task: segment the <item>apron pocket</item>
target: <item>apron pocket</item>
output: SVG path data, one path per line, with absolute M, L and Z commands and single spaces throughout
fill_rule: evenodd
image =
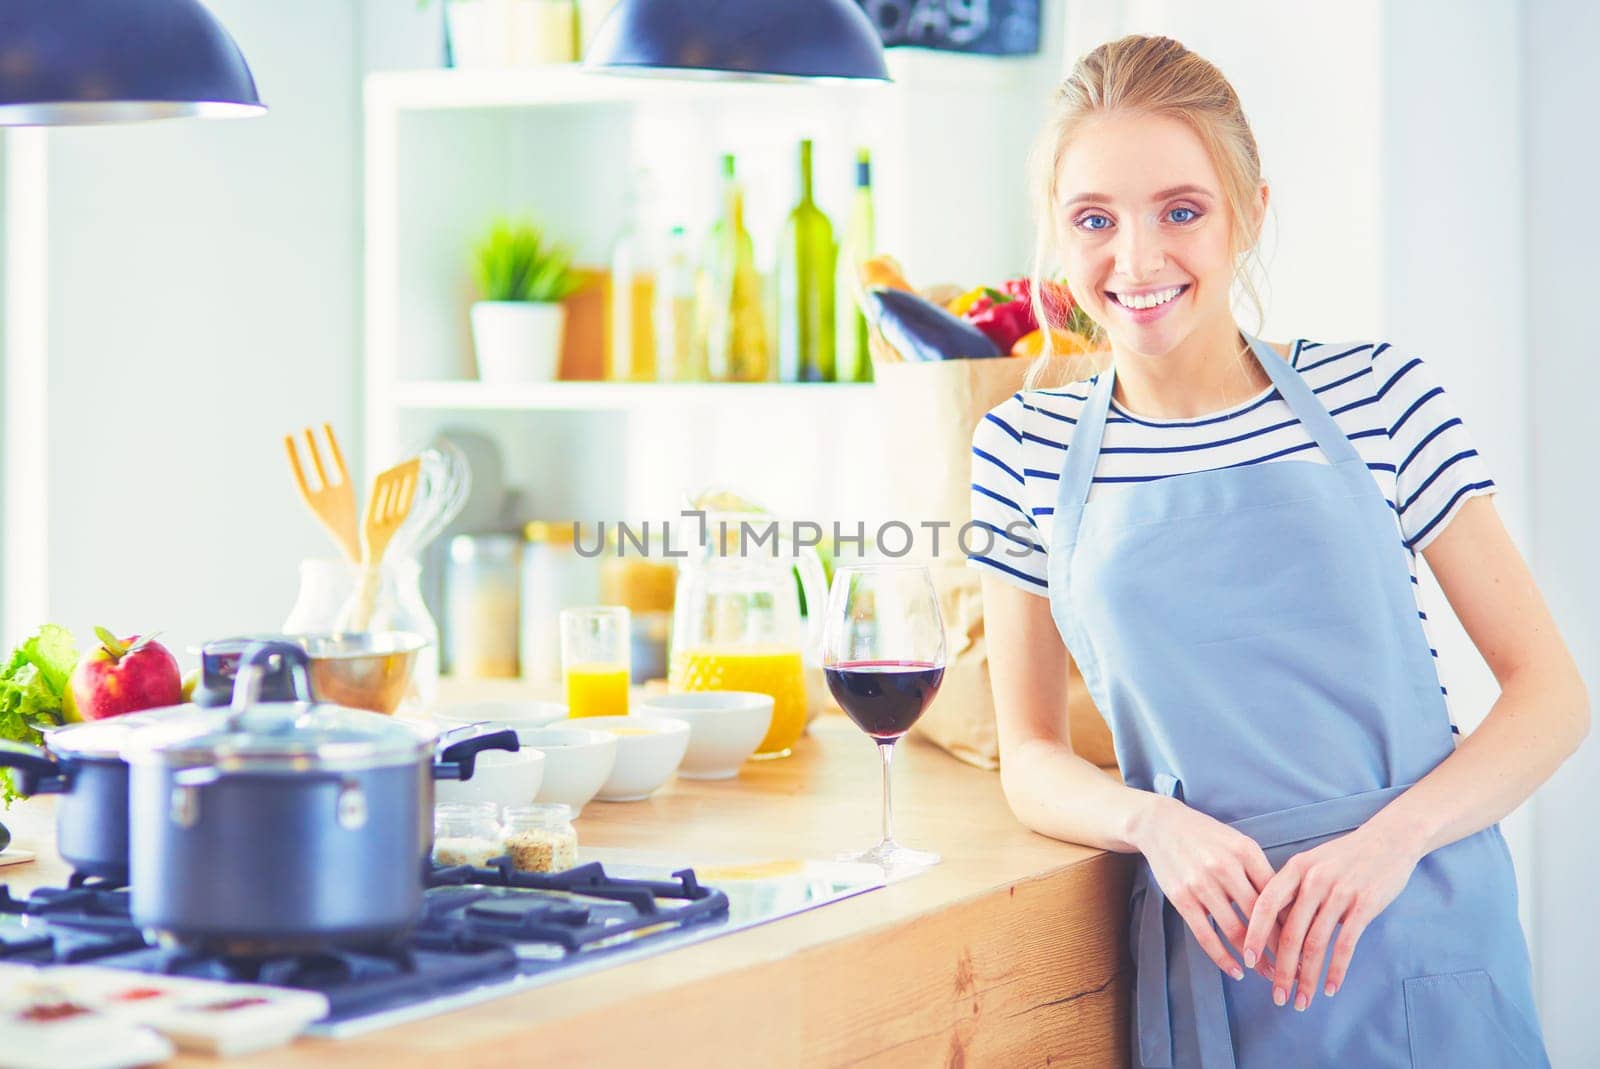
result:
M 1496 1069 L 1516 1067 L 1548 1067 L 1542 1040 L 1521 1012 L 1497 990 L 1488 972 L 1481 969 L 1408 978 L 1403 984 L 1412 1069 Z

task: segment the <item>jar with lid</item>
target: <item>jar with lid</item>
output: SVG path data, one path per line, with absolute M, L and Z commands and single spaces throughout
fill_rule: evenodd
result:
M 504 822 L 504 848 L 516 869 L 531 872 L 558 872 L 574 867 L 577 861 L 577 834 L 571 822 L 572 811 L 570 806 L 560 803 L 544 803 L 531 805 L 506 807 Z
M 446 647 L 448 671 L 459 678 L 515 678 L 518 674 L 521 542 L 514 534 L 460 534 L 450 541 L 446 586 Z
M 523 679 L 554 684 L 561 680 L 559 612 L 563 609 L 600 603 L 602 554 L 588 555 L 578 552 L 577 526 L 574 522 L 536 520 L 525 525 L 522 572 L 520 664 Z
M 434 809 L 434 837 L 432 855 L 434 863 L 445 866 L 466 865 L 483 868 L 492 859 L 505 854 L 504 833 L 498 821 L 499 809 L 494 802 L 437 804 Z

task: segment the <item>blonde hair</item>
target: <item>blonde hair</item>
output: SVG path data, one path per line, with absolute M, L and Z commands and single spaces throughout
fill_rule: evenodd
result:
M 1248 266 L 1261 266 L 1256 235 L 1250 233 L 1247 221 L 1261 181 L 1260 158 L 1255 140 L 1233 87 L 1215 66 L 1169 37 L 1132 35 L 1102 44 L 1080 58 L 1055 92 L 1049 116 L 1030 155 L 1028 166 L 1037 237 L 1031 294 L 1038 323 L 1061 326 L 1059 315 L 1048 319 L 1043 288 L 1049 267 L 1059 262 L 1056 184 L 1061 161 L 1075 133 L 1089 119 L 1121 111 L 1166 116 L 1185 122 L 1199 137 L 1221 179 L 1223 196 L 1232 216 L 1232 251 L 1236 266 L 1234 279 L 1254 306 L 1258 321 L 1263 318 L 1263 303 Z M 1104 352 L 1062 362 L 1066 381 L 1084 378 L 1105 366 Z M 1056 355 L 1049 330 L 1044 331 L 1044 351 L 1028 369 L 1023 389 L 1033 389 Z M 1103 330 L 1096 324 L 1091 342 L 1104 342 Z

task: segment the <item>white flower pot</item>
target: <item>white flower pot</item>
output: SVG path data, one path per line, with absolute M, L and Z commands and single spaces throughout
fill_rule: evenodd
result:
M 565 305 L 555 302 L 481 302 L 472 304 L 470 315 L 480 381 L 506 384 L 550 382 L 556 380 L 565 327 Z

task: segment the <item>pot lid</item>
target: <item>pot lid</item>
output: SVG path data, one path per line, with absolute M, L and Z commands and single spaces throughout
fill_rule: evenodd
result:
M 124 756 L 132 763 L 152 763 L 184 767 L 207 764 L 225 771 L 270 771 L 351 770 L 414 764 L 433 748 L 431 739 L 420 729 L 386 715 L 332 705 L 301 702 L 265 702 L 241 710 L 200 710 L 190 716 L 168 720 L 132 737 Z
M 119 759 L 137 736 L 157 725 L 192 715 L 196 707 L 186 705 L 143 711 L 100 720 L 85 721 L 44 729 L 45 746 L 56 755 L 89 759 Z

